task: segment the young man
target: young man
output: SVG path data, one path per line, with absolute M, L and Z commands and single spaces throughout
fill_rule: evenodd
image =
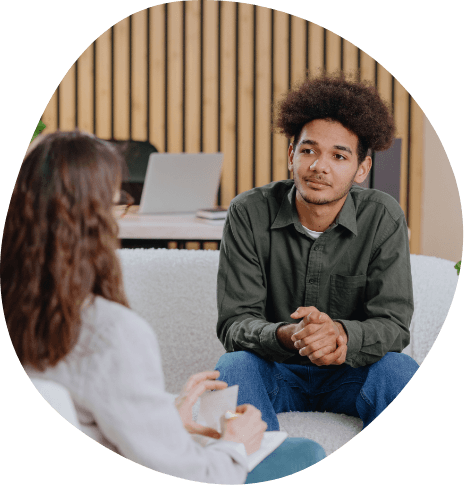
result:
M 307 80 L 281 103 L 277 127 L 292 140 L 288 152 L 288 166 L 294 179 L 277 182 L 240 194 L 231 203 L 226 221 L 221 248 L 218 278 L 218 336 L 228 353 L 220 358 L 217 368 L 228 385 L 239 384 L 239 402 L 248 402 L 260 409 L 270 431 L 279 429 L 276 413 L 291 411 L 329 411 L 361 417 L 365 427 L 385 409 L 403 388 L 418 368 L 415 361 L 400 351 L 409 344 L 409 326 L 413 311 L 413 300 L 407 225 L 401 208 L 392 197 L 379 191 L 355 186 L 365 180 L 372 166 L 369 150 L 386 150 L 393 142 L 394 126 L 392 116 L 374 88 L 339 77 L 323 77 Z

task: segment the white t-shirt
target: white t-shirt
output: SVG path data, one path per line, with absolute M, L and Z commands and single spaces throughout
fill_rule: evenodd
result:
M 202 482 L 225 483 L 243 483 L 247 475 L 247 462 L 245 448 L 242 444 L 219 440 L 205 447 L 194 441 L 184 427 L 173 401 L 173 396 L 164 391 L 164 381 L 158 344 L 155 334 L 146 321 L 129 308 L 96 296 L 94 303 L 82 310 L 82 322 L 78 342 L 71 352 L 54 367 L 41 372 L 25 367 L 30 377 L 38 377 L 58 382 L 68 389 L 74 402 L 81 427 L 84 432 L 101 443 L 135 462 L 161 472 L 183 478 Z
M 305 231 L 311 238 L 316 239 L 323 234 L 323 232 L 319 232 L 311 230 L 304 226 L 302 226 Z

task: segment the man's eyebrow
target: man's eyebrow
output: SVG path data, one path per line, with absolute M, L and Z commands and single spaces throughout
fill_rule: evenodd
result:
M 318 143 L 316 141 L 308 139 L 304 139 L 306 140 L 301 140 L 299 144 L 301 145 L 306 144 L 317 146 L 318 146 Z
M 334 148 L 339 150 L 349 152 L 347 153 L 352 154 L 352 152 L 350 148 L 348 147 L 343 146 L 339 145 L 335 145 Z
M 348 147 L 340 145 L 334 145 L 333 149 L 334 148 L 341 151 L 345 151 L 350 154 L 352 155 L 352 150 Z M 306 144 L 314 146 L 318 146 L 318 144 L 316 141 L 308 139 L 304 139 L 306 140 L 300 140 L 302 141 L 298 144 L 302 145 Z

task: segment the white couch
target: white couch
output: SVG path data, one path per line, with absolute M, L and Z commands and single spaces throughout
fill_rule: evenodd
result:
M 194 373 L 213 368 L 224 350 L 216 335 L 217 310 L 216 305 L 216 279 L 219 255 L 219 251 L 199 251 L 155 249 L 122 249 L 120 254 L 126 291 L 131 307 L 148 321 L 157 334 L 161 350 L 167 391 L 177 394 L 189 376 Z M 458 278 L 453 262 L 432 257 L 413 255 L 411 259 L 414 292 L 415 310 L 411 326 L 411 343 L 405 351 L 421 364 L 437 336 L 444 322 L 453 298 Z M 358 433 L 362 427 L 361 419 L 329 413 L 282 413 L 278 417 L 282 429 L 288 432 L 290 436 L 302 436 L 318 441 L 329 455 Z
M 177 394 L 189 376 L 194 373 L 214 368 L 217 361 L 225 351 L 216 336 L 216 280 L 219 252 L 157 249 L 124 249 L 119 252 L 122 264 L 125 288 L 131 307 L 147 320 L 157 334 L 161 351 L 167 391 Z M 451 261 L 431 257 L 412 255 L 411 260 L 414 292 L 415 310 L 411 326 L 411 344 L 405 351 L 421 365 L 436 338 L 444 322 L 453 298 L 458 277 Z M 290 436 L 302 436 L 318 441 L 329 455 L 357 434 L 363 427 L 360 419 L 343 415 L 316 413 L 283 413 L 278 415 L 281 429 L 287 431 Z M 35 385 L 52 406 L 71 422 L 76 423 L 75 414 L 69 407 L 59 389 L 55 392 L 51 383 L 36 381 Z

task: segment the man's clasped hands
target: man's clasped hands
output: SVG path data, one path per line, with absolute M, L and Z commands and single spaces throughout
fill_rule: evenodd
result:
M 283 325 L 277 329 L 277 339 L 288 349 L 298 349 L 300 356 L 306 356 L 314 364 L 318 366 L 327 365 L 340 365 L 344 363 L 346 358 L 348 337 L 342 324 L 338 321 L 334 321 L 326 314 L 320 311 L 315 307 L 299 307 L 295 312 L 290 315 L 292 319 L 301 319 L 299 323 Z

